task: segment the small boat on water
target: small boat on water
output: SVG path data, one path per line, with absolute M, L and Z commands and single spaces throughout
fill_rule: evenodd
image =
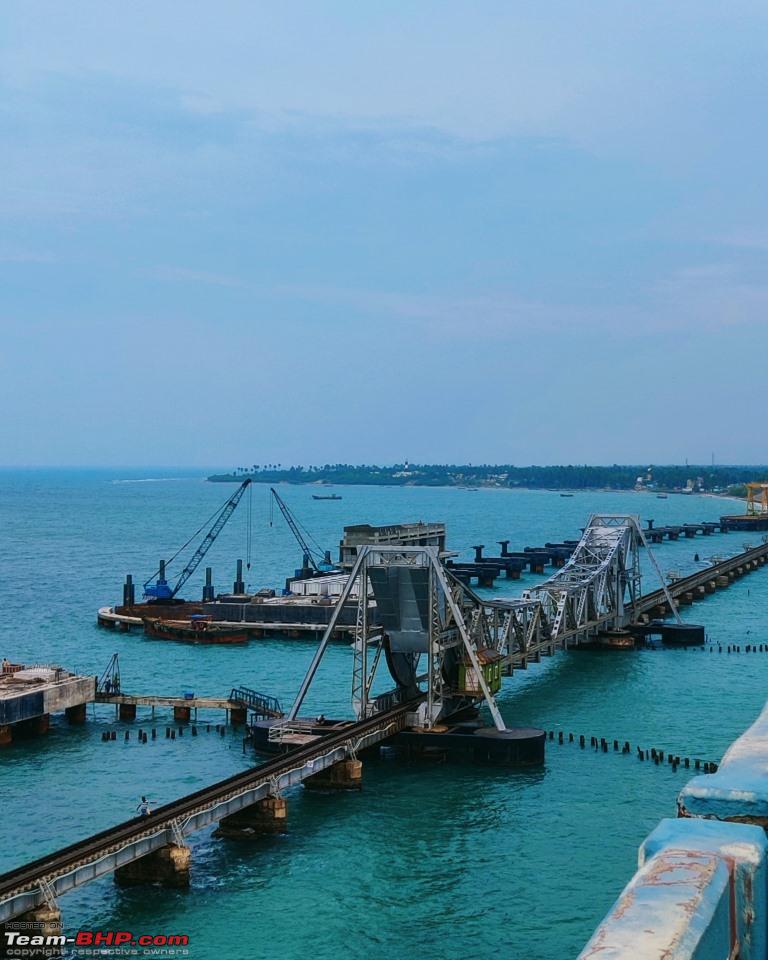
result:
M 668 495 L 664 493 L 661 493 L 656 495 L 658 499 L 668 499 Z
M 337 494 L 323 495 L 313 494 L 312 497 L 315 500 L 340 500 L 343 498 Z
M 239 644 L 248 642 L 248 633 L 242 629 L 214 622 L 210 615 L 193 614 L 189 620 L 167 620 L 159 618 L 143 618 L 144 634 L 155 639 L 184 641 L 200 644 Z
M 561 492 L 559 497 L 568 498 L 573 497 L 573 493 L 567 493 Z

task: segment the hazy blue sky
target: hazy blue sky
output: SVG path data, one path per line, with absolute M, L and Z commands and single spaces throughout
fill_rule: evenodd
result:
M 444 2 L 313 2 L 4 0 L 0 14 L 0 462 L 7 464 L 201 464 L 431 461 L 628 462 L 764 462 L 768 295 L 768 103 L 768 6 L 763 2 L 560 0 Z

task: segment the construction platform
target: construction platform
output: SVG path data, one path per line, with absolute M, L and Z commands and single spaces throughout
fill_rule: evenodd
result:
M 220 600 L 204 603 L 184 603 L 167 606 L 143 604 L 108 606 L 98 609 L 97 622 L 99 626 L 120 631 L 144 630 L 144 620 L 153 617 L 171 617 L 175 620 L 187 620 L 194 615 L 210 615 L 218 626 L 240 630 L 255 638 L 278 633 L 292 637 L 315 637 L 324 632 L 330 620 L 337 595 L 309 595 L 262 597 L 247 595 L 228 595 Z M 343 638 L 354 632 L 354 606 L 340 618 L 336 628 L 337 638 Z
M 431 758 L 466 760 L 517 765 L 537 765 L 544 762 L 546 733 L 539 728 L 508 728 L 502 731 L 482 725 L 479 721 L 441 724 L 428 730 L 410 727 L 399 732 L 387 743 L 407 757 L 416 759 Z M 298 719 L 291 721 L 258 720 L 249 729 L 255 750 L 263 754 L 281 753 L 319 741 L 326 736 L 354 729 L 354 721 L 332 720 L 319 717 L 314 720 Z
M 10 745 L 16 736 L 41 734 L 48 730 L 50 714 L 64 712 L 70 723 L 77 724 L 85 722 L 86 705 L 95 699 L 96 677 L 79 675 L 68 671 L 56 665 L 46 664 L 27 666 L 3 661 L 0 677 L 0 746 Z

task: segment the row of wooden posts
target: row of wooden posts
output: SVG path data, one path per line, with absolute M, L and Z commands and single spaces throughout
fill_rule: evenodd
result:
M 147 743 L 150 738 L 155 741 L 158 737 L 158 728 L 152 728 L 149 732 L 140 728 L 137 732 L 138 742 Z M 184 736 L 184 727 L 180 726 L 176 728 L 168 726 L 165 729 L 165 739 L 175 740 Z M 117 730 L 104 730 L 101 737 L 102 742 L 109 742 L 117 740 Z M 207 733 L 210 733 L 212 729 L 223 737 L 226 733 L 226 725 L 218 724 L 213 728 L 208 723 L 205 728 Z M 131 738 L 131 730 L 125 729 L 123 738 L 124 742 L 129 742 Z M 189 729 L 193 737 L 198 736 L 198 727 L 194 725 Z
M 700 759 L 684 757 L 653 748 L 646 750 L 637 746 L 637 756 L 640 761 L 651 761 L 657 766 L 662 765 L 666 759 L 667 764 L 672 767 L 674 773 L 681 764 L 686 769 L 692 768 L 705 773 L 715 773 L 719 765 L 713 761 L 701 761 Z M 610 742 L 605 738 L 590 736 L 590 747 L 599 752 L 608 753 L 610 748 Z M 633 753 L 630 743 L 626 741 L 621 745 L 619 740 L 613 739 L 612 744 L 613 752 L 624 754 Z M 577 740 L 581 749 L 586 749 L 586 739 L 584 735 L 580 735 Z M 558 731 L 557 738 L 559 744 L 565 744 L 565 735 L 563 731 Z M 568 733 L 568 743 L 576 742 L 576 736 L 572 733 Z M 555 741 L 555 731 L 550 730 L 548 734 L 549 741 Z

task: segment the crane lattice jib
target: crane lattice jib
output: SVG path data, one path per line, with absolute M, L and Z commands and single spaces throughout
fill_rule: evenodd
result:
M 251 479 L 246 479 L 224 506 L 218 515 L 214 523 L 182 572 L 173 589 L 171 596 L 175 596 L 191 576 L 199 565 L 238 505 L 246 489 L 251 483 Z
M 282 514 L 308 562 L 316 573 L 321 573 L 320 568 L 314 557 L 314 552 L 307 542 L 290 510 L 274 488 L 270 487 L 270 491 Z

